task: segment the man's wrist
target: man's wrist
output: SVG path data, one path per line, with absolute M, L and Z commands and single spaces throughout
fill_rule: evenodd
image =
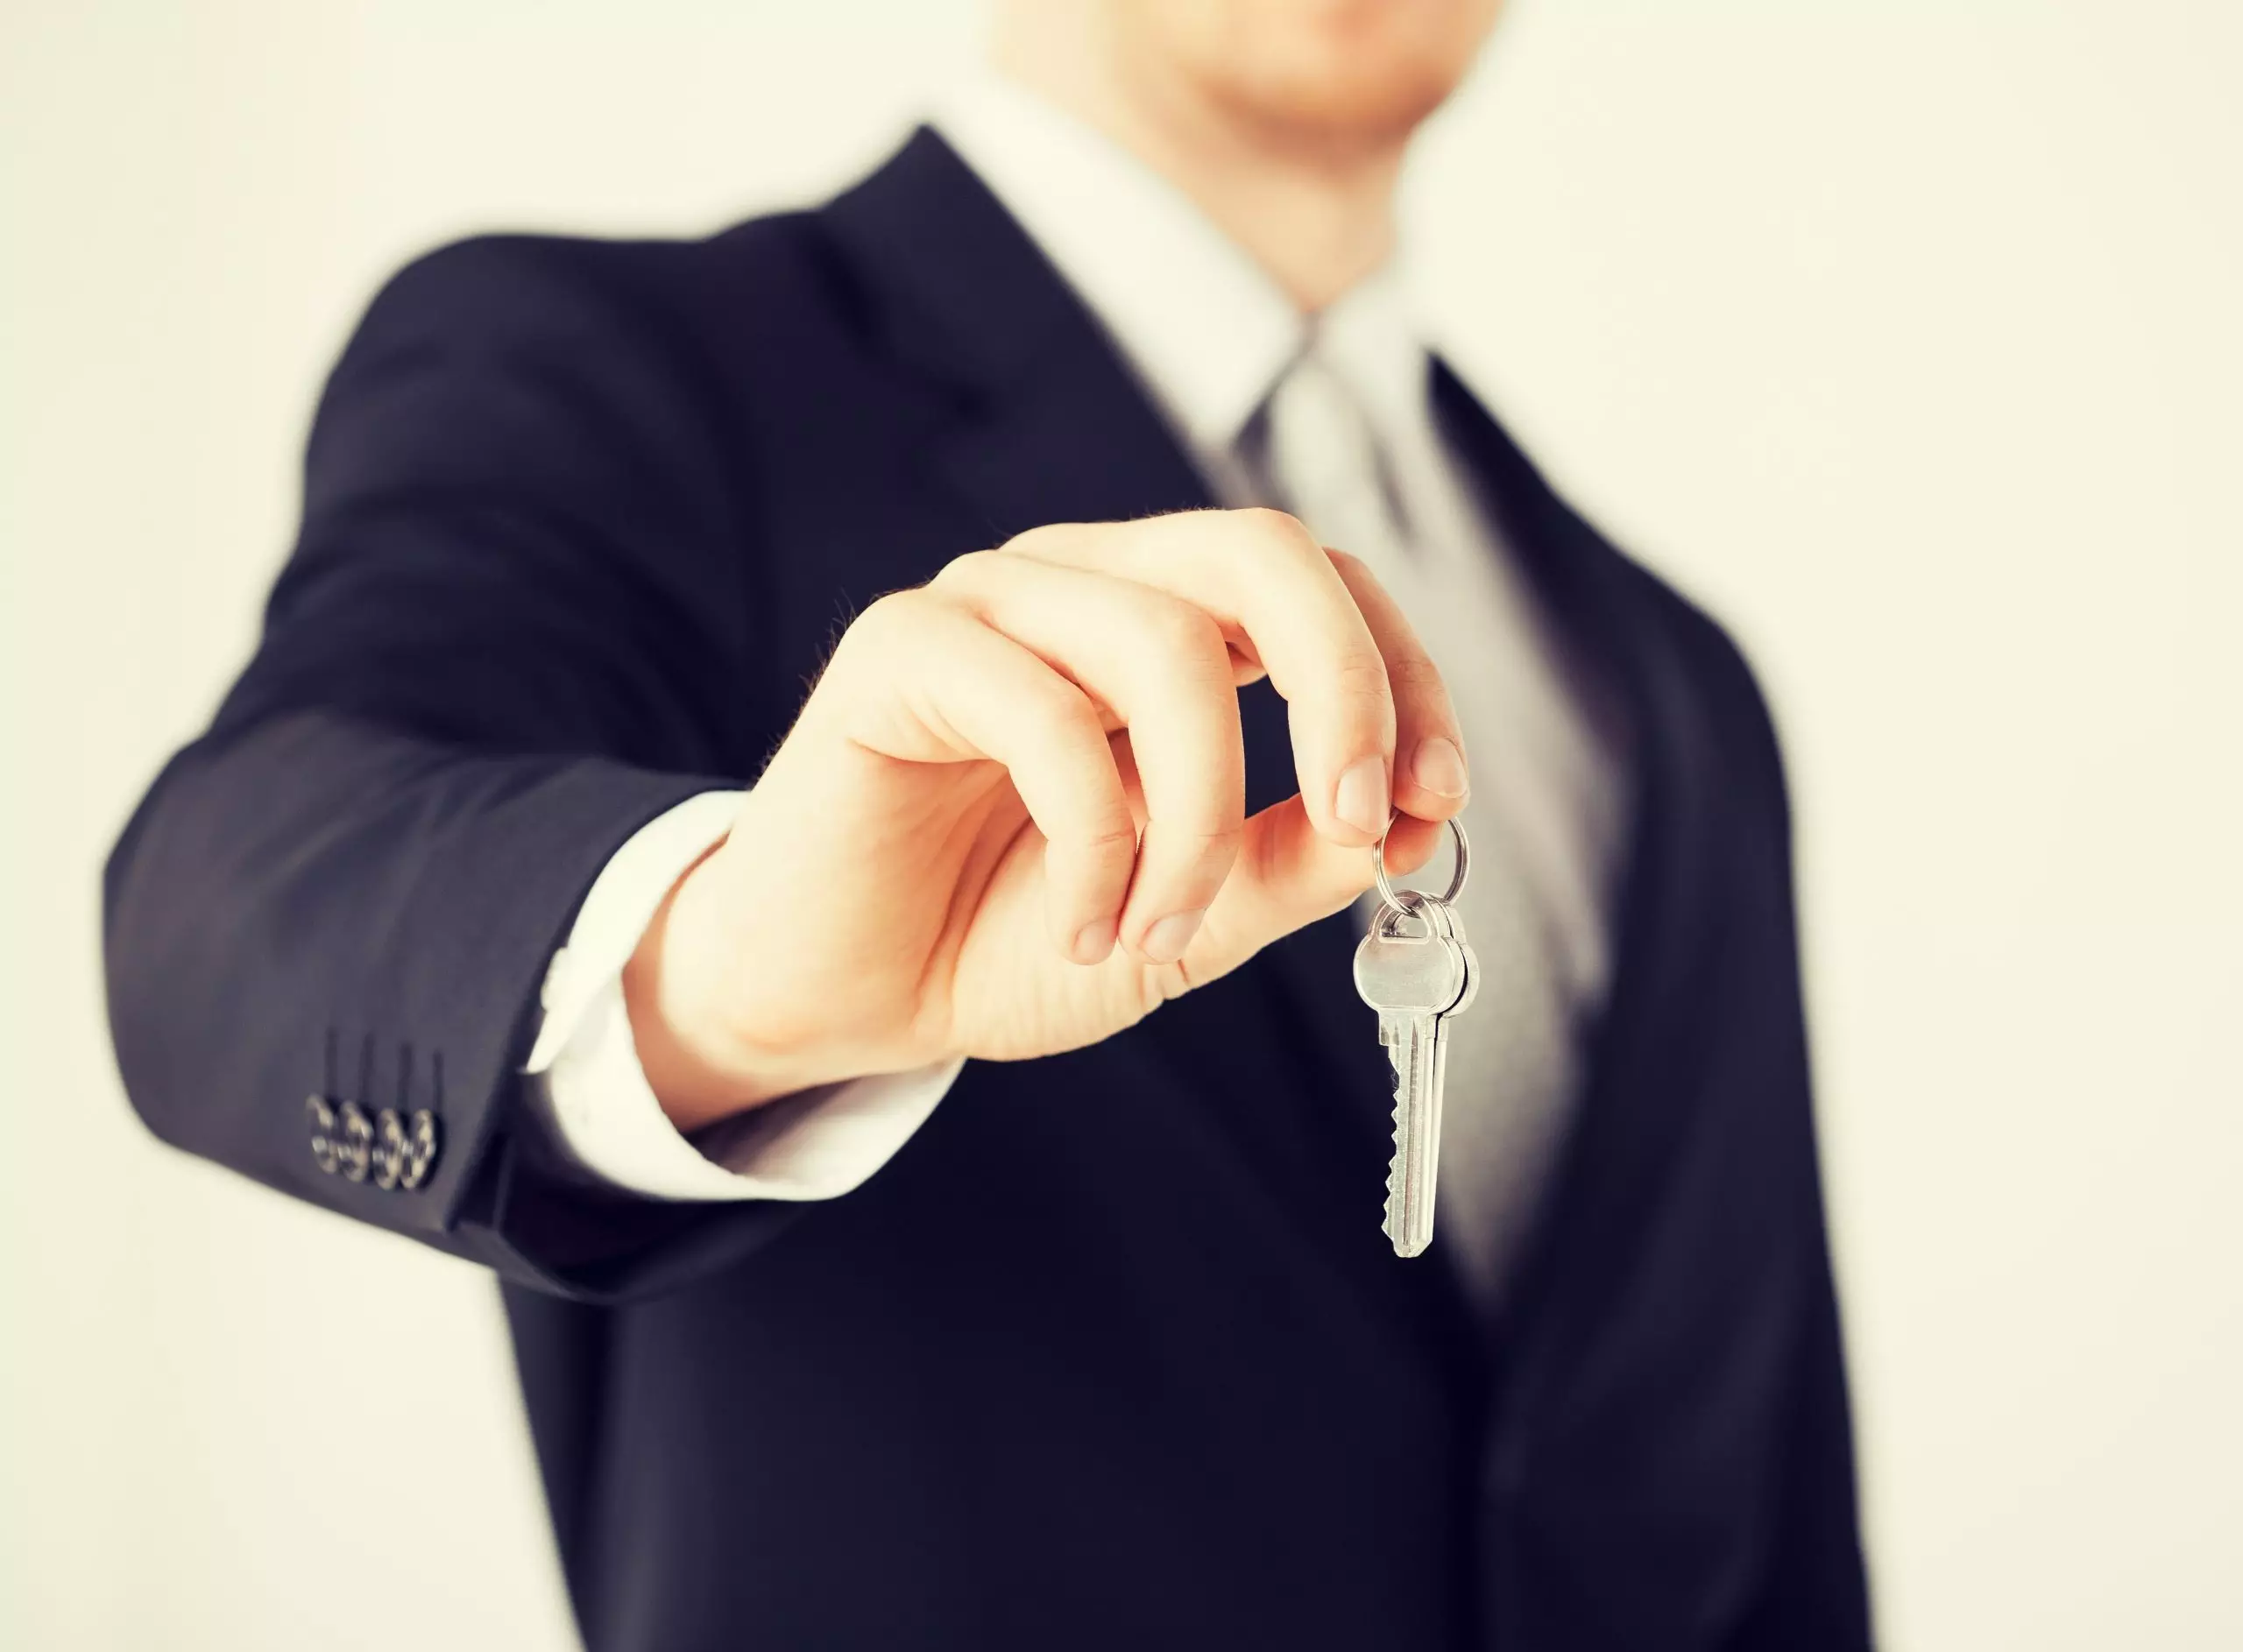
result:
M 719 985 L 735 973 L 722 967 L 731 946 L 707 920 L 705 895 L 719 846 L 712 847 L 683 872 L 665 896 L 622 971 L 622 992 L 640 1066 L 663 1112 L 681 1133 L 689 1133 L 726 1118 L 830 1079 L 788 1052 L 755 1048 L 739 1036 L 720 1002 Z

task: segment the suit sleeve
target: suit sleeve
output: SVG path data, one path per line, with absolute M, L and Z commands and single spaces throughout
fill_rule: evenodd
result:
M 696 793 L 732 786 L 789 708 L 759 673 L 747 480 L 738 476 L 723 403 L 669 309 L 631 284 L 659 250 L 491 237 L 450 246 L 407 268 L 377 297 L 328 382 L 307 451 L 301 533 L 272 596 L 260 646 L 206 732 L 165 768 L 113 851 L 104 886 L 107 982 L 115 1047 L 131 1102 L 158 1136 L 294 1196 L 492 1264 L 518 1281 L 598 1298 L 654 1289 L 751 1248 L 785 1216 L 769 1205 L 690 1211 L 603 1194 L 548 1172 L 522 1119 L 520 1073 L 548 964 L 602 866 L 642 825 Z M 309 1098 L 430 1119 L 435 1155 L 414 1187 L 323 1168 L 307 1116 Z

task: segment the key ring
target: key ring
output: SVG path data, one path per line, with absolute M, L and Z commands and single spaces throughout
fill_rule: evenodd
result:
M 1413 890 L 1396 891 L 1390 884 L 1384 864 L 1384 845 L 1394 822 L 1401 817 L 1398 813 L 1390 819 L 1389 827 L 1374 847 L 1374 866 L 1376 886 L 1384 902 L 1406 916 L 1415 916 L 1415 904 L 1427 898 L 1423 892 Z M 1455 865 L 1450 886 L 1440 899 L 1445 905 L 1454 902 L 1465 886 L 1469 869 L 1469 842 L 1461 821 L 1453 816 L 1447 822 L 1455 844 Z

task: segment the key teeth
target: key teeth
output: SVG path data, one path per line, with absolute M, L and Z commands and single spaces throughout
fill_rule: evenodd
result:
M 1405 1081 L 1399 1051 L 1390 1048 L 1390 1069 L 1393 1082 L 1392 1147 L 1387 1180 L 1382 1232 L 1389 1239 L 1397 1258 L 1412 1258 L 1424 1253 L 1429 1247 L 1429 1239 L 1412 1240 L 1405 1237 L 1403 1184 L 1405 1174 L 1403 1149 L 1406 1103 L 1402 1093 Z
M 1382 1231 L 1395 1245 L 1398 1254 L 1408 1254 L 1401 1248 L 1403 1242 L 1400 1235 L 1402 1190 L 1404 1170 L 1402 1154 L 1402 1110 L 1398 1105 L 1395 1111 L 1392 1135 L 1393 1148 L 1385 1184 L 1386 1192 Z

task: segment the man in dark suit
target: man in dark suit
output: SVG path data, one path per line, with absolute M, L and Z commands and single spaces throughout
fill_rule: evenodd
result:
M 575 1607 L 593 1647 L 1836 1648 L 1868 1643 L 1843 1362 L 1816 1180 L 1779 755 L 1751 674 L 1721 632 L 1570 512 L 1411 326 L 1393 277 L 1390 195 L 1408 134 L 1466 70 L 1494 6 L 1022 0 L 1001 13 L 995 77 L 835 202 L 685 243 L 483 237 L 415 262 L 379 295 L 333 373 L 309 442 L 303 526 L 255 657 L 205 735 L 168 766 L 117 848 L 106 893 L 112 1020 L 130 1095 L 159 1134 L 279 1189 L 498 1270 Z M 1454 1025 L 1439 1244 L 1405 1262 L 1378 1232 L 1389 1074 L 1348 964 L 1379 837 L 1412 868 L 1462 818 L 1476 848 L 1463 910 L 1486 966 L 1479 1002 Z

